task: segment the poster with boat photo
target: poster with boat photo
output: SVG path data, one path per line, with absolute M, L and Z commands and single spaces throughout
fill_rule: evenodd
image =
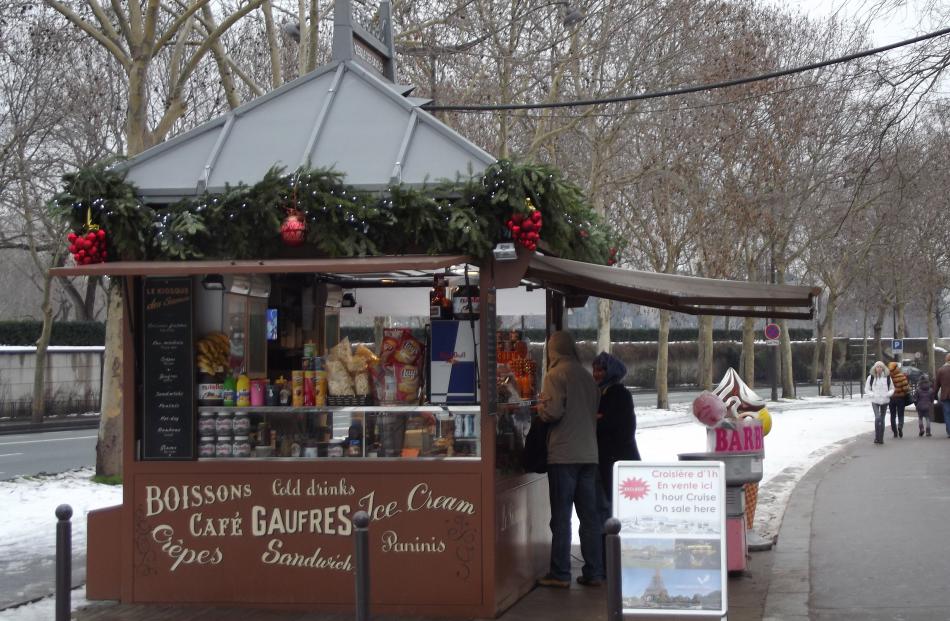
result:
M 725 477 L 722 462 L 663 463 L 619 462 L 615 465 L 613 499 L 614 514 L 621 522 L 620 539 L 621 545 L 620 572 L 622 608 L 625 615 L 656 616 L 686 615 L 700 617 L 721 618 L 727 611 L 727 575 L 725 551 Z

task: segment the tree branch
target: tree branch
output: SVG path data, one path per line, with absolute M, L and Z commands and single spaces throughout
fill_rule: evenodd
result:
M 44 0 L 49 6 L 63 15 L 69 21 L 97 41 L 128 71 L 131 67 L 132 61 L 130 56 L 119 46 L 102 32 L 94 26 L 57 0 Z

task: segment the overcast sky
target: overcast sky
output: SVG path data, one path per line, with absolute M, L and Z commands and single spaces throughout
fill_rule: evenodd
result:
M 805 13 L 819 17 L 827 17 L 835 14 L 860 20 L 865 20 L 874 15 L 872 26 L 872 35 L 875 46 L 882 46 L 918 35 L 938 28 L 926 23 L 920 23 L 920 17 L 917 8 L 921 3 L 917 0 L 911 0 L 898 8 L 886 10 L 878 8 L 881 3 L 870 0 L 781 0 L 778 4 L 798 9 Z

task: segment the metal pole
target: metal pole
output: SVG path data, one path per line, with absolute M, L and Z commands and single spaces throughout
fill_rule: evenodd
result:
M 69 621 L 71 614 L 71 592 L 71 519 L 73 511 L 70 505 L 63 504 L 56 507 L 55 514 L 58 519 L 56 530 L 56 558 L 55 621 Z
M 368 512 L 360 511 L 354 515 L 353 522 L 355 526 L 355 557 L 356 569 L 355 584 L 356 606 L 356 621 L 369 621 L 370 574 L 369 567 L 369 534 L 368 530 L 370 519 Z
M 777 350 L 778 346 L 772 346 L 771 374 L 771 401 L 776 402 L 778 399 L 778 393 L 777 386 L 779 371 L 779 358 Z M 776 276 L 774 264 L 774 240 L 770 245 L 770 283 L 775 284 L 776 280 Z M 770 318 L 767 322 L 771 323 L 775 320 Z
M 621 523 L 617 518 L 611 517 L 605 523 L 606 536 L 605 543 L 607 586 L 607 621 L 623 621 L 622 604 L 621 547 L 619 534 L 621 527 Z

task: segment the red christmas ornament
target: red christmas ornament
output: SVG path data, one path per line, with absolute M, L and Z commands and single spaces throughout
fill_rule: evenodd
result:
M 288 246 L 295 247 L 303 244 L 306 237 L 306 221 L 304 215 L 297 209 L 291 208 L 283 221 L 281 228 L 281 237 L 283 242 Z
M 105 230 L 91 221 L 91 209 L 87 209 L 87 221 L 85 226 L 86 232 L 78 234 L 74 232 L 68 233 L 67 238 L 69 244 L 68 248 L 77 266 L 103 262 L 108 258 L 107 245 L 107 234 Z
M 543 217 L 540 211 L 535 208 L 532 203 L 530 198 L 525 198 L 525 204 L 528 210 L 526 214 L 517 212 L 512 214 L 510 218 L 506 221 L 506 226 L 509 230 L 514 241 L 527 249 L 531 251 L 535 250 L 540 239 L 540 233 L 543 222 Z

